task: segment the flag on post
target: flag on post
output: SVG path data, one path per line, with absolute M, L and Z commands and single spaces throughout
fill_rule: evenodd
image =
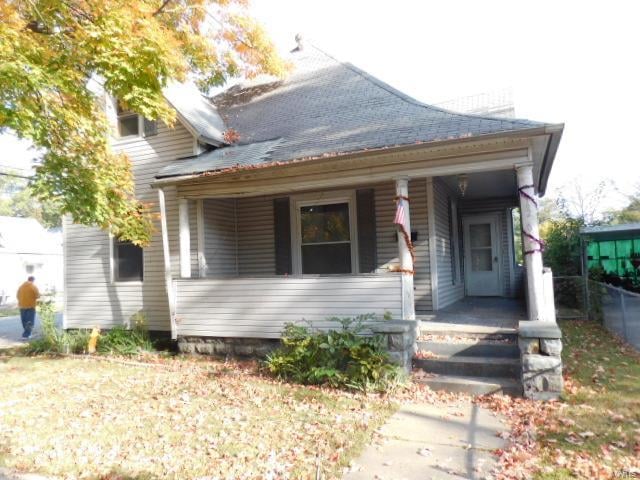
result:
M 405 200 L 402 198 L 398 198 L 397 203 L 396 214 L 393 223 L 399 225 L 403 227 L 403 230 L 405 227 L 405 208 L 404 204 Z

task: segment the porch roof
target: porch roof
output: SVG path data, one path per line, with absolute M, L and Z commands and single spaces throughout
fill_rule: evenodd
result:
M 485 136 L 550 134 L 560 137 L 562 126 L 527 120 L 502 118 L 456 113 L 422 103 L 397 90 L 351 64 L 341 62 L 311 45 L 292 53 L 293 72 L 285 79 L 261 78 L 250 83 L 234 86 L 214 97 L 212 101 L 228 128 L 239 134 L 239 146 L 222 146 L 219 153 L 206 152 L 200 155 L 201 161 L 189 162 L 188 174 L 176 164 L 162 170 L 157 174 L 157 178 L 231 171 L 282 164 L 295 161 L 342 156 L 348 154 L 447 141 L 466 140 Z M 555 148 L 548 148 L 544 160 L 549 170 L 555 154 Z M 264 145 L 253 147 L 249 145 L 272 142 L 274 138 L 280 140 L 265 151 Z M 226 158 L 222 151 L 233 149 L 234 153 Z M 546 127 L 555 127 L 547 132 Z

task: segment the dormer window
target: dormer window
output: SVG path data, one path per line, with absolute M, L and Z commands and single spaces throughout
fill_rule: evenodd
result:
M 120 102 L 117 102 L 117 133 L 120 138 L 127 137 L 142 136 L 146 137 L 156 135 L 157 133 L 157 122 L 153 120 L 149 120 L 124 107 Z
M 119 101 L 117 107 L 117 117 L 118 135 L 119 137 L 138 136 L 140 131 L 139 124 L 139 116 L 134 112 L 123 107 Z

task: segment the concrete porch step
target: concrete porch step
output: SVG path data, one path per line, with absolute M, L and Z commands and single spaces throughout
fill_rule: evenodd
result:
M 522 396 L 522 386 L 519 381 L 512 378 L 455 376 L 451 375 L 440 375 L 436 374 L 431 377 L 419 379 L 419 382 L 428 385 L 432 390 L 459 393 L 465 393 L 473 395 L 490 395 L 495 393 L 499 393 L 512 396 Z
M 442 338 L 446 342 L 446 337 L 455 338 L 466 338 L 480 340 L 485 340 L 508 341 L 516 343 L 518 334 L 517 328 L 505 327 L 499 327 L 480 325 L 472 325 L 438 322 L 421 321 L 419 325 L 421 337 L 429 337 Z
M 508 358 L 519 359 L 519 350 L 518 346 L 515 342 L 503 343 L 493 341 L 479 340 L 472 343 L 453 343 L 438 341 L 417 341 L 418 351 L 425 352 L 430 352 L 441 357 L 487 357 Z
M 477 356 L 451 356 L 444 358 L 413 358 L 413 364 L 415 368 L 419 368 L 428 373 L 447 375 L 473 377 L 488 377 L 497 378 L 501 377 L 512 378 L 519 378 L 521 370 L 520 358 L 508 358 Z

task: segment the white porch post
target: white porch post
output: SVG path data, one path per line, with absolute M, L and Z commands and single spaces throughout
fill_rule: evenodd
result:
M 173 340 L 177 339 L 177 327 L 175 319 L 176 304 L 175 297 L 175 293 L 172 279 L 171 266 L 171 259 L 169 245 L 168 231 L 166 214 L 165 197 L 164 191 L 161 187 L 158 191 L 160 214 L 163 252 L 165 284 L 168 302 L 170 316 L 171 336 Z
M 188 200 L 184 198 L 179 198 L 179 239 L 180 261 L 180 274 L 182 278 L 191 278 L 191 261 L 190 238 L 189 209 L 188 204 Z
M 402 314 L 403 320 L 415 320 L 415 315 L 414 292 L 413 273 L 414 269 L 413 258 L 403 235 L 398 231 L 398 243 L 400 266 L 402 271 L 401 276 Z M 408 178 L 404 177 L 396 180 L 396 196 L 401 197 L 408 197 Z M 410 210 L 409 202 L 405 202 L 404 223 L 406 231 L 410 237 L 411 233 Z
M 536 321 L 545 319 L 543 267 L 541 244 L 534 240 L 540 238 L 537 207 L 537 197 L 535 190 L 532 165 L 516 166 L 518 186 L 521 192 L 520 199 L 521 220 L 527 281 L 527 292 L 529 320 Z

